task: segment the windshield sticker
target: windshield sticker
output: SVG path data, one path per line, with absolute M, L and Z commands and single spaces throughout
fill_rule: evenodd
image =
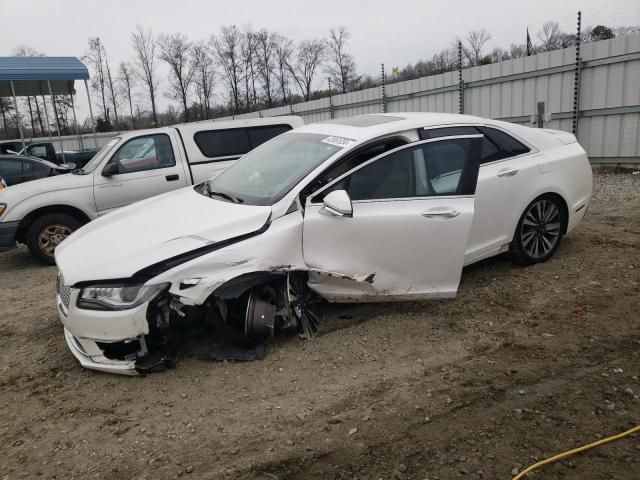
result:
M 335 136 L 331 136 L 326 138 L 321 142 L 325 143 L 340 147 L 346 147 L 350 145 L 355 142 L 355 140 L 342 137 Z

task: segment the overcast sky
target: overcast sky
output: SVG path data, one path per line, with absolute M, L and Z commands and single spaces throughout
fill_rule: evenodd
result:
M 13 48 L 19 45 L 29 45 L 51 56 L 82 56 L 86 51 L 88 38 L 94 36 L 101 38 L 114 65 L 124 60 L 132 60 L 130 33 L 138 23 L 156 33 L 184 32 L 192 40 L 207 39 L 224 25 L 246 25 L 278 31 L 295 39 L 326 37 L 331 26 L 345 25 L 352 34 L 350 48 L 362 73 L 378 74 L 381 61 L 389 68 L 429 57 L 472 29 L 487 29 L 493 36 L 490 46 L 508 46 L 512 43 L 524 43 L 527 25 L 536 43 L 535 34 L 544 22 L 551 19 L 559 22 L 565 31 L 574 32 L 576 11 L 582 9 L 584 25 L 604 24 L 614 26 L 640 24 L 640 1 L 636 0 L 490 0 L 366 0 L 362 1 L 330 0 L 315 2 L 300 0 L 101 0 L 0 0 L 0 14 L 4 20 L 0 32 L 0 55 L 11 55 Z M 86 113 L 85 102 L 78 98 L 82 115 Z M 161 94 L 161 107 L 165 108 L 169 101 Z M 162 93 L 168 85 L 165 79 L 160 87 Z

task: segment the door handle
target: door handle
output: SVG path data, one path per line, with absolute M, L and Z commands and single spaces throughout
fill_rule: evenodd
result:
M 504 170 L 500 170 L 497 174 L 498 177 L 510 177 L 515 175 L 518 173 L 518 169 L 502 169 Z
M 174 181 L 179 180 L 179 175 L 177 174 L 171 174 L 173 175 L 168 175 L 164 178 L 166 178 L 166 181 Z
M 432 210 L 422 213 L 422 216 L 426 218 L 435 218 L 439 217 L 446 218 L 454 218 L 458 216 L 460 212 L 454 209 L 448 209 L 444 210 Z

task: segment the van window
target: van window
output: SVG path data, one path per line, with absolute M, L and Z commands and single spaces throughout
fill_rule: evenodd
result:
M 198 132 L 194 134 L 194 141 L 203 155 L 208 158 L 236 156 L 241 156 L 265 142 L 291 129 L 290 125 L 282 124 L 284 125 L 261 126 L 245 128 L 211 130 Z

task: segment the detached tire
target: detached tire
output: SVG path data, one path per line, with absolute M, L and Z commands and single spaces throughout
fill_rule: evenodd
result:
M 59 213 L 54 213 L 45 215 L 36 219 L 28 228 L 25 236 L 26 244 L 33 256 L 42 263 L 48 265 L 55 265 L 54 252 L 58 244 L 82 225 L 80 221 L 70 215 Z
M 512 260 L 517 264 L 526 266 L 547 261 L 558 249 L 567 226 L 565 207 L 560 199 L 554 195 L 542 195 L 528 205 L 518 223 L 514 237 L 509 250 Z

